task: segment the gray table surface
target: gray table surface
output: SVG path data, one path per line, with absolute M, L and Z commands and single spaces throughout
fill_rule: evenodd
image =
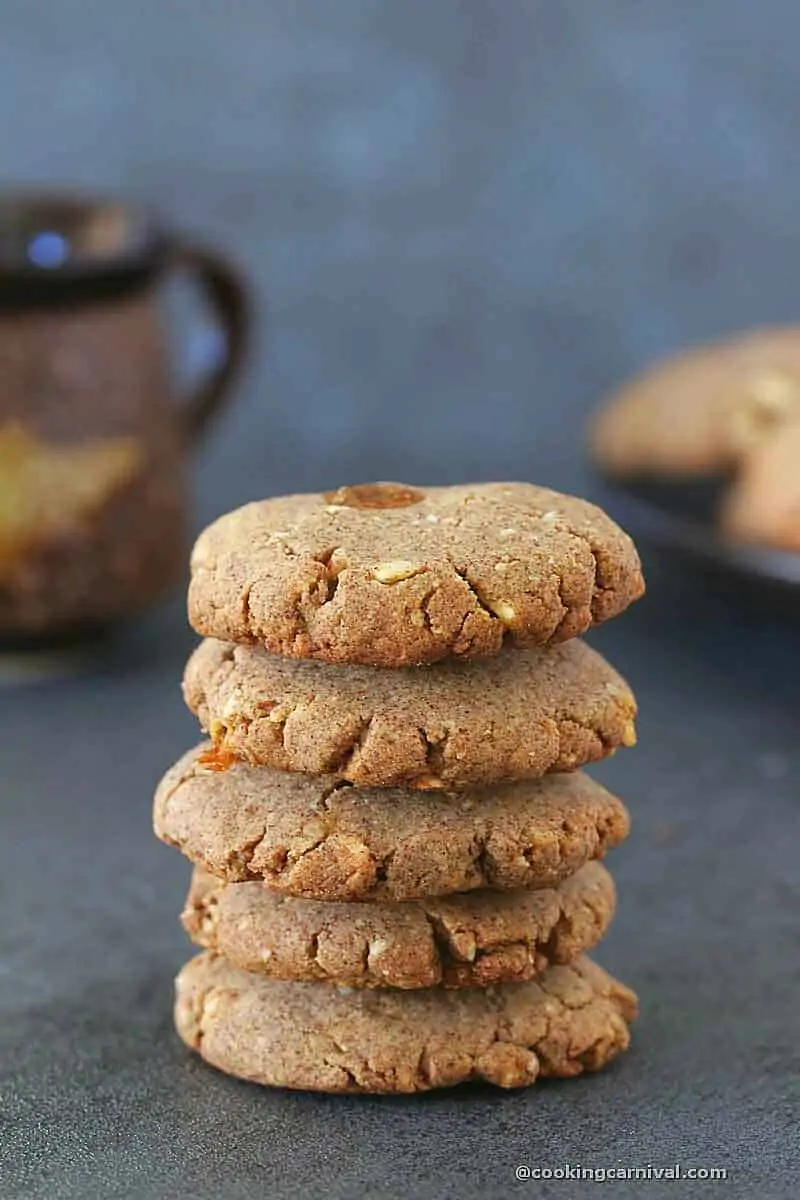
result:
M 175 919 L 187 883 L 188 866 L 149 833 L 149 798 L 156 776 L 196 734 L 180 705 L 176 683 L 188 645 L 178 612 L 166 614 L 133 638 L 117 662 L 75 679 L 2 694 L 3 754 L 0 1042 L 4 1160 L 1 1193 L 4 1197 L 446 1196 L 584 1194 L 590 1184 L 559 1184 L 551 1191 L 513 1182 L 516 1164 L 727 1166 L 729 1181 L 706 1185 L 710 1194 L 796 1196 L 800 959 L 798 955 L 797 630 L 751 623 L 719 597 L 693 598 L 689 589 L 658 580 L 647 603 L 594 639 L 630 676 L 642 701 L 641 748 L 618 756 L 597 773 L 630 801 L 635 832 L 610 860 L 620 889 L 620 912 L 598 958 L 639 990 L 643 1009 L 631 1052 L 604 1075 L 512 1095 L 480 1090 L 414 1099 L 337 1099 L 264 1091 L 226 1079 L 193 1060 L 172 1035 L 170 1019 L 171 978 L 188 950 Z M 695 1194 L 689 1185 L 617 1184 L 611 1194 Z
M 600 392 L 655 353 L 735 327 L 797 318 L 800 251 L 796 51 L 800 15 L 791 0 L 730 0 L 486 5 L 477 0 L 336 3 L 122 4 L 0 0 L 0 92 L 4 173 L 31 181 L 73 180 L 154 197 L 175 220 L 231 247 L 270 302 L 268 354 L 261 308 L 257 349 L 237 404 L 197 463 L 195 525 L 253 495 L 380 477 L 423 482 L 524 477 L 587 493 L 578 428 Z M 630 1054 L 600 1077 L 509 1094 L 480 1089 L 415 1099 L 333 1099 L 256 1089 L 215 1074 L 183 1050 L 170 1029 L 171 978 L 189 951 L 177 923 L 189 868 L 150 835 L 149 803 L 156 777 L 197 735 L 176 686 L 191 642 L 178 599 L 129 631 L 106 659 L 72 678 L 0 690 L 0 1195 L 6 1200 L 121 1198 L 588 1196 L 601 1184 L 514 1182 L 516 1165 L 727 1167 L 727 1182 L 605 1184 L 610 1196 L 797 1196 L 800 1057 L 798 721 L 800 629 L 775 612 L 648 560 L 649 598 L 593 639 L 630 678 L 641 700 L 640 744 L 597 772 L 630 803 L 635 831 L 610 860 L 620 888 L 620 912 L 599 959 L 638 989 L 643 1007 Z

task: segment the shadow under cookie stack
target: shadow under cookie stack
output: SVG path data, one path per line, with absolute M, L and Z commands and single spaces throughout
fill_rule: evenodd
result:
M 333 1092 L 409 1093 L 480 1079 L 508 1088 L 599 1069 L 627 1046 L 637 998 L 584 955 L 606 932 L 615 906 L 614 881 L 598 860 L 628 834 L 628 816 L 622 803 L 577 768 L 634 742 L 635 701 L 623 679 L 578 635 L 623 611 L 644 589 L 633 542 L 603 512 L 584 501 L 525 483 L 421 489 L 397 484 L 372 484 L 256 502 L 220 518 L 200 536 L 193 552 L 188 615 L 203 640 L 187 664 L 183 695 L 211 738 L 168 770 L 155 797 L 155 832 L 196 864 L 182 923 L 202 950 L 178 975 L 175 1020 L 181 1039 L 211 1064 L 228 1073 L 268 1085 Z

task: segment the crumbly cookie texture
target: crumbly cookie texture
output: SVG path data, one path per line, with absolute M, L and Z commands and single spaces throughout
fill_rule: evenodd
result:
M 739 474 L 722 501 L 720 518 L 722 530 L 731 540 L 800 553 L 800 417 L 761 442 L 744 461 Z
M 562 642 L 623 611 L 644 589 L 638 556 L 630 538 L 599 509 L 585 501 L 527 483 L 503 483 L 420 489 L 401 484 L 378 483 L 345 487 L 331 493 L 280 497 L 250 504 L 220 518 L 201 534 L 192 553 L 188 617 L 198 633 L 234 642 L 257 643 L 285 656 L 388 667 L 432 662 L 450 655 L 467 658 L 496 654 L 508 635 L 521 645 Z
M 739 464 L 752 450 L 782 427 L 800 419 L 800 326 L 756 330 L 669 357 L 633 379 L 600 408 L 589 435 L 593 457 L 609 472 L 616 475 L 697 476 L 722 474 Z
M 638 1012 L 635 994 L 585 957 L 568 966 L 551 967 L 534 981 L 482 989 L 451 990 L 436 988 L 402 992 L 321 988 L 316 984 L 279 982 L 240 971 L 208 951 L 188 962 L 176 980 L 175 1024 L 182 1041 L 223 1072 L 265 1085 L 339 1093 L 415 1093 L 480 1079 L 505 1088 L 522 1087 L 548 1076 L 570 1077 L 602 1068 L 629 1045 L 629 1026 Z
M 377 787 L 396 786 L 456 789 L 538 777 L 550 771 L 568 771 L 635 743 L 635 700 L 626 683 L 600 655 L 578 639 L 547 650 L 505 648 L 497 657 L 468 661 L 447 660 L 430 666 L 388 671 L 367 667 L 339 666 L 282 658 L 263 649 L 206 639 L 189 659 L 184 679 L 184 698 L 215 743 L 250 761 L 284 770 L 335 774 L 354 783 Z
M 334 777 L 282 772 L 246 764 L 205 745 L 188 752 L 163 778 L 154 797 L 154 824 L 156 835 L 214 874 L 231 881 L 262 879 L 284 894 L 323 900 L 415 899 L 485 888 L 509 889 L 553 886 L 624 839 L 630 824 L 623 804 L 584 773 L 549 775 L 542 779 L 462 792 L 358 788 Z
M 322 982 L 341 986 L 379 988 L 467 987 L 530 979 L 553 963 L 567 963 L 595 945 L 607 931 L 615 908 L 615 888 L 609 872 L 600 863 L 589 863 L 555 888 L 501 892 L 481 891 L 430 900 L 363 904 L 306 900 L 274 894 L 262 881 L 228 884 L 196 867 L 181 920 L 194 943 L 222 954 L 233 966 L 277 979 Z

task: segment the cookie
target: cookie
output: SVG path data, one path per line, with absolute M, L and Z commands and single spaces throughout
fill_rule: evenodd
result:
M 723 500 L 720 512 L 721 528 L 731 540 L 800 553 L 800 418 L 762 441 L 745 459 L 738 476 Z
M 287 983 L 243 972 L 208 951 L 189 961 L 176 979 L 175 1025 L 182 1040 L 208 1063 L 229 1074 L 269 1086 L 342 1093 L 415 1093 L 480 1079 L 505 1088 L 522 1087 L 548 1076 L 570 1077 L 602 1068 L 629 1045 L 629 1024 L 637 1015 L 636 995 L 585 957 L 568 966 L 553 966 L 532 982 L 499 985 L 488 989 L 392 991 L 337 989 L 310 983 Z
M 231 882 L 262 878 L 275 890 L 285 894 L 323 900 L 415 899 L 485 888 L 509 889 L 553 886 L 624 839 L 630 826 L 624 805 L 584 773 L 550 775 L 538 780 L 501 785 L 486 790 L 457 792 L 358 788 L 332 776 L 313 776 L 250 766 L 206 745 L 191 750 L 164 775 L 155 795 L 154 825 L 157 836 L 180 849 L 192 862 Z
M 581 634 L 592 624 L 617 615 L 644 592 L 639 560 L 631 539 L 599 509 L 585 501 L 526 483 L 484 484 L 423 489 L 389 482 L 339 488 L 336 492 L 282 497 L 252 503 L 220 518 L 200 535 L 192 554 L 188 617 L 198 633 L 234 642 L 257 643 L 285 656 L 388 667 L 432 662 L 450 655 L 468 658 L 498 653 L 507 635 L 522 645 L 549 645 Z
M 590 437 L 593 457 L 610 473 L 621 476 L 714 476 L 734 468 L 754 447 L 780 427 L 800 418 L 800 326 L 759 330 L 729 338 L 670 357 L 632 380 L 603 406 L 594 421 Z
M 277 979 L 321 982 L 350 987 L 408 988 L 486 986 L 499 982 L 528 980 L 552 963 L 567 963 L 595 945 L 608 929 L 615 907 L 615 890 L 611 875 L 598 863 L 589 863 L 555 888 L 503 892 L 481 891 L 429 900 L 364 904 L 307 900 L 277 895 L 261 881 L 227 884 L 196 867 L 182 917 L 185 930 L 196 944 L 220 953 L 235 967 Z
M 368 667 L 338 666 L 283 658 L 258 647 L 239 646 L 210 639 L 200 645 L 189 660 L 184 679 L 184 699 L 217 744 L 250 761 L 284 770 L 335 774 L 354 783 L 374 787 L 399 786 L 455 789 L 537 777 L 549 771 L 567 771 L 635 743 L 635 701 L 626 683 L 599 654 L 578 639 L 547 650 L 506 648 L 496 657 L 470 661 L 447 660 L 430 666 L 387 671 Z

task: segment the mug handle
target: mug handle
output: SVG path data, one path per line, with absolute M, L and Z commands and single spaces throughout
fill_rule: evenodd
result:
M 220 328 L 224 332 L 226 347 L 222 361 L 200 381 L 183 405 L 183 428 L 189 442 L 196 442 L 204 433 L 210 419 L 229 397 L 231 386 L 242 364 L 251 324 L 251 310 L 247 291 L 241 277 L 232 265 L 213 252 L 195 244 L 179 243 L 171 247 L 170 267 L 185 271 L 197 280 Z

